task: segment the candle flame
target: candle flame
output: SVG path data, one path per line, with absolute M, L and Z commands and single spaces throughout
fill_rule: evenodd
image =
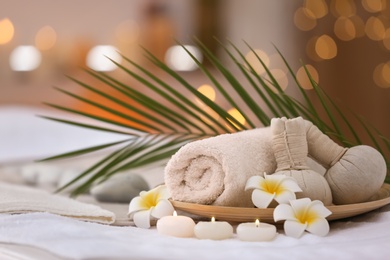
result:
M 215 217 L 212 217 L 211 220 L 211 222 L 215 222 Z
M 175 210 L 173 213 L 173 216 L 177 217 L 175 216 L 177 216 L 177 212 Z
M 260 223 L 259 219 L 256 219 L 255 224 L 256 227 L 259 227 Z

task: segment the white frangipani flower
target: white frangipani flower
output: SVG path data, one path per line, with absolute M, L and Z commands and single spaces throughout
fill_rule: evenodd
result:
M 149 191 L 144 191 L 140 192 L 140 196 L 133 198 L 130 203 L 129 208 L 128 216 L 133 219 L 134 223 L 137 227 L 146 228 L 150 228 L 150 218 L 151 216 L 158 219 L 164 216 L 173 215 L 174 209 L 172 205 L 169 201 L 170 196 L 168 191 L 165 185 L 161 185 Z
M 282 204 L 277 206 L 274 211 L 274 220 L 276 221 L 285 220 L 284 226 L 284 230 L 287 236 L 298 238 L 303 234 L 305 230 L 315 235 L 324 236 L 328 234 L 329 230 L 329 224 L 326 218 L 333 213 L 326 208 L 322 202 L 318 200 L 311 201 L 309 198 L 301 198 L 303 199 L 294 200 L 290 201 L 290 205 L 286 204 Z
M 252 193 L 252 201 L 257 208 L 267 208 L 272 201 L 273 200 L 277 201 L 280 204 L 287 203 L 291 200 L 295 200 L 296 198 L 295 192 L 300 192 L 302 191 L 293 177 L 282 175 L 268 175 L 264 172 L 264 178 L 260 176 L 253 176 L 249 178 L 245 186 L 245 190 L 254 189 Z

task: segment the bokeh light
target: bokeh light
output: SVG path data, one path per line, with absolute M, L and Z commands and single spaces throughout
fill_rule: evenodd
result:
M 207 84 L 202 84 L 197 90 L 205 96 L 212 101 L 215 101 L 216 95 L 216 93 L 213 87 Z
M 263 62 L 267 67 L 268 67 L 270 63 L 270 59 L 268 55 L 263 51 L 259 49 L 255 49 L 253 53 L 253 51 L 248 52 L 245 56 L 245 59 L 258 75 L 262 74 L 266 71 L 265 70 L 263 66 L 259 60 L 259 57 Z M 246 63 L 245 65 L 249 70 L 249 68 Z
M 179 45 L 175 45 L 175 46 L 170 47 L 167 51 L 165 55 L 165 61 L 168 66 L 173 70 L 178 71 L 193 71 L 195 70 L 199 67 L 196 63 L 186 51 L 183 47 Z M 185 48 L 200 62 L 202 62 L 203 58 L 202 54 L 196 46 L 188 45 L 184 45 Z
M 116 69 L 117 67 L 112 61 L 107 58 L 109 58 L 119 63 L 120 63 L 122 59 L 121 57 L 114 46 L 108 45 L 98 45 L 94 47 L 88 52 L 86 60 L 87 66 L 94 70 L 99 71 L 112 71 Z
M 14 33 L 14 27 L 11 21 L 7 18 L 0 20 L 0 44 L 5 44 L 9 42 L 13 39 Z
M 232 108 L 227 111 L 227 112 L 240 123 L 243 125 L 246 123 L 246 120 L 242 114 L 235 108 Z M 237 125 L 233 123 L 236 127 Z
M 287 88 L 288 84 L 288 80 L 287 75 L 283 70 L 279 69 L 271 69 L 270 71 L 271 73 L 282 90 L 284 90 Z M 276 93 L 279 92 L 276 87 L 272 84 L 272 82 L 268 74 L 265 76 L 266 82 L 266 83 L 271 89 L 273 91 Z
M 373 73 L 373 79 L 376 85 L 382 88 L 390 88 L 390 61 L 386 62 L 388 63 L 381 63 L 376 66 Z
M 325 0 L 305 0 L 304 5 L 304 6 L 308 11 L 309 9 L 314 16 L 314 17 L 318 19 L 323 17 L 327 15 L 328 13 L 328 8 L 327 4 Z
M 133 20 L 125 20 L 118 25 L 115 30 L 115 35 L 119 41 L 123 42 L 125 44 L 132 44 L 138 41 L 140 33 L 140 28 L 137 22 Z
M 332 0 L 330 6 L 331 11 L 335 17 L 339 17 L 343 16 L 344 17 L 350 17 L 356 14 L 356 5 L 354 0 Z
M 368 37 L 372 40 L 377 41 L 383 40 L 384 39 L 386 30 L 384 25 L 380 19 L 372 16 L 367 20 L 365 30 L 367 37 Z
M 38 68 L 41 62 L 41 54 L 37 48 L 33 46 L 27 45 L 23 45 L 16 47 L 11 53 L 9 62 L 10 64 L 11 69 L 15 71 L 32 71 Z
M 317 40 L 315 46 L 315 50 L 318 56 L 323 59 L 330 59 L 334 58 L 337 54 L 337 46 L 334 40 L 329 36 L 325 34 L 317 38 Z
M 309 9 L 301 7 L 302 8 L 297 9 L 294 15 L 294 23 L 297 28 L 303 31 L 307 31 L 311 30 L 316 27 L 317 23 L 317 20 L 313 12 Z
M 390 28 L 388 28 L 385 33 L 385 35 L 383 41 L 384 47 L 388 50 L 390 50 Z
M 308 56 L 308 57 L 314 61 L 322 61 L 323 59 L 317 55 L 319 54 L 316 53 L 315 46 L 317 41 L 319 37 L 317 36 L 313 36 L 315 37 L 310 38 L 307 43 L 306 48 L 306 52 Z
M 362 5 L 366 11 L 373 13 L 379 12 L 385 9 L 386 7 L 386 0 L 362 0 Z
M 355 33 L 356 33 L 355 37 L 358 38 L 365 36 L 365 24 L 361 17 L 356 15 L 355 15 L 348 18 L 354 25 L 355 29 Z
M 54 29 L 50 26 L 44 26 L 38 31 L 35 37 L 35 44 L 38 49 L 42 51 L 48 50 L 52 48 L 55 44 L 57 39 L 57 35 Z
M 317 71 L 312 65 L 308 64 L 304 66 L 302 66 L 300 67 L 297 72 L 296 75 L 297 80 L 300 84 L 303 89 L 313 89 L 313 87 L 308 75 L 307 74 L 305 68 L 307 69 L 311 77 L 315 82 L 319 83 L 319 75 Z
M 339 17 L 336 21 L 334 25 L 334 32 L 335 34 L 340 40 L 347 41 L 353 40 L 356 36 L 356 29 L 354 24 L 349 18 L 343 17 Z

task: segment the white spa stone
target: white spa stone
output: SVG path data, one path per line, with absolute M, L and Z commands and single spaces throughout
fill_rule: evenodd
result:
M 220 221 L 215 221 L 214 216 L 210 222 L 206 222 L 202 221 L 197 223 L 194 229 L 195 236 L 200 239 L 222 240 L 225 239 L 231 238 L 233 235 L 233 228 L 228 222 Z
M 276 231 L 276 227 L 273 225 L 265 223 L 259 223 L 257 220 L 256 222 L 248 223 L 242 223 L 238 225 L 236 230 L 238 239 L 242 240 L 243 241 L 270 241 L 274 239 L 277 233 Z
M 173 215 L 174 216 L 165 216 L 158 220 L 156 225 L 157 227 L 158 233 L 169 236 L 185 238 L 194 236 L 194 231 L 195 223 L 190 217 L 184 216 L 177 216 L 176 211 L 175 211 Z

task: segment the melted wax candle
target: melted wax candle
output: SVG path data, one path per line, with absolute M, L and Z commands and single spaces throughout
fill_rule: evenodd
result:
M 200 239 L 204 239 L 221 240 L 231 238 L 233 235 L 233 228 L 228 222 L 220 221 L 215 221 L 214 217 L 213 216 L 210 222 L 198 222 L 198 223 L 195 227 L 194 232 L 196 237 Z
M 194 233 L 195 222 L 190 218 L 185 216 L 177 216 L 177 215 L 176 211 L 174 211 L 172 216 L 167 216 L 163 217 L 157 221 L 157 224 L 156 224 L 158 232 L 165 235 L 184 238 L 189 237 L 193 237 Z
M 237 236 L 240 240 L 245 241 L 268 241 L 273 240 L 276 235 L 276 227 L 270 224 L 264 223 L 260 223 L 258 219 L 257 218 L 256 222 L 250 223 L 242 223 L 238 225 L 236 232 L 237 232 Z

